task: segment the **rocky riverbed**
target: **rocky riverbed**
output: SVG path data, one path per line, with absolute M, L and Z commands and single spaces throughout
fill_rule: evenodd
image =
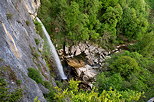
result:
M 95 81 L 95 77 L 100 71 L 105 70 L 106 70 L 105 63 L 105 59 L 110 58 L 109 54 L 111 53 L 105 50 L 106 49 L 101 48 L 96 45 L 85 42 L 87 43 L 80 43 L 77 45 L 76 45 L 69 47 L 65 47 L 65 51 L 66 55 L 64 55 L 64 51 L 62 49 L 58 51 L 62 59 L 67 63 L 67 67 L 65 69 L 66 71 L 69 66 L 69 70 L 75 71 L 73 74 L 75 74 L 76 78 L 83 82 L 88 84 L 91 88 L 92 87 L 92 83 Z M 68 73 L 66 73 L 69 75 L 72 73 Z M 70 78 L 72 78 L 71 76 Z

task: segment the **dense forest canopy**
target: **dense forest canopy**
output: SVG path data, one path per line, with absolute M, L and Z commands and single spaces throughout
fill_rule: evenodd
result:
M 145 35 L 146 35 L 152 32 L 153 33 L 151 30 L 151 25 L 149 21 L 149 16 L 151 8 L 148 4 L 151 1 L 147 2 L 143 0 L 92 0 L 94 1 L 88 0 L 57 0 L 59 1 L 53 0 L 44 0 L 43 2 L 42 0 L 42 5 L 46 5 L 47 6 L 42 6 L 39 11 L 39 15 L 45 24 L 46 27 L 51 36 L 57 40 L 60 38 L 64 39 L 56 42 L 60 42 L 62 45 L 65 41 L 66 42 L 68 43 L 73 41 L 75 43 L 81 41 L 86 41 L 88 40 L 95 43 L 99 42 L 100 45 L 105 48 L 111 48 L 118 44 L 122 43 L 131 42 L 136 42 L 143 39 Z
M 85 102 L 125 102 L 129 102 L 136 101 L 143 102 L 148 99 L 154 96 L 154 69 L 153 71 L 154 63 L 154 30 L 153 32 L 154 24 L 154 0 L 41 0 L 42 5 L 39 10 L 38 15 L 43 22 L 55 43 L 61 48 L 63 46 L 70 46 L 78 43 L 88 41 L 97 44 L 102 47 L 108 50 L 114 49 L 116 45 L 125 44 L 132 44 L 128 47 L 129 51 L 124 51 L 124 52 L 112 55 L 112 57 L 106 61 L 109 65 L 109 71 L 103 72 L 98 75 L 94 90 L 85 92 L 77 88 L 78 82 L 70 81 L 70 86 L 62 91 L 58 88 L 59 92 L 55 95 L 55 99 L 58 99 L 60 102 L 67 97 L 74 102 L 84 102 L 84 100 L 88 100 Z M 50 96 L 49 100 L 52 99 Z M 71 87 L 75 87 L 74 89 Z

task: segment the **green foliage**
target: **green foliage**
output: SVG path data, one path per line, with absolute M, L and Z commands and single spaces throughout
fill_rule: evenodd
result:
M 150 6 L 153 10 L 154 8 L 154 1 L 152 0 L 145 0 Z
M 43 80 L 42 76 L 38 70 L 34 68 L 28 68 L 28 76 L 32 79 L 37 83 L 39 83 L 43 84 Z
M 110 49 L 119 43 L 127 43 L 130 41 L 134 43 L 134 45 L 130 47 L 131 51 L 137 51 L 135 52 L 124 52 L 120 54 L 114 55 L 112 57 L 108 62 L 109 64 L 109 71 L 102 73 L 98 75 L 96 85 L 98 85 L 98 91 L 84 92 L 77 87 L 79 82 L 76 82 L 72 80 L 68 83 L 70 84 L 68 88 L 63 87 L 64 91 L 57 87 L 58 93 L 55 94 L 55 98 L 60 102 L 65 100 L 67 101 L 68 96 L 72 102 L 81 102 L 87 100 L 87 102 L 114 101 L 114 102 L 125 101 L 138 101 L 142 94 L 141 92 L 144 91 L 147 98 L 153 97 L 152 94 L 153 85 L 154 81 L 153 70 L 154 60 L 151 58 L 154 56 L 153 49 L 154 51 L 153 27 L 154 29 L 153 20 L 153 12 L 151 9 L 150 18 L 148 19 L 150 9 L 147 3 L 148 2 L 152 8 L 154 6 L 152 0 L 41 0 L 41 6 L 38 15 L 40 19 L 41 19 L 54 42 L 60 46 L 65 45 L 69 45 L 83 41 L 90 41 L 98 44 L 106 48 L 110 48 Z M 49 51 L 48 47 L 45 43 L 44 48 L 42 54 L 45 59 L 49 60 Z M 36 24 L 36 30 L 39 35 L 43 38 L 41 25 L 37 22 L 33 22 Z M 53 100 L 54 95 L 51 91 L 47 96 L 49 100 Z M 44 86 L 50 89 L 50 84 L 45 81 Z M 58 86 L 63 86 L 63 83 L 59 83 Z M 114 89 L 109 90 L 110 86 Z M 35 41 L 37 45 L 39 41 Z
M 139 71 L 139 67 L 138 64 L 135 59 L 132 58 L 128 56 L 122 56 L 120 57 L 113 62 L 111 62 L 110 66 L 109 66 L 113 73 L 119 73 L 123 76 L 126 77 L 132 73 L 134 73 L 138 71 Z
M 11 19 L 12 19 L 13 15 L 11 13 L 7 13 L 9 14 L 6 14 L 6 16 L 8 20 Z
M 144 93 L 131 90 L 129 90 L 120 92 L 121 93 L 123 98 L 124 98 L 126 102 L 138 101 Z
M 52 5 L 50 1 L 54 1 L 52 0 L 41 0 L 41 6 L 38 11 L 38 13 L 39 17 L 45 26 L 48 32 L 51 33 L 51 27 L 52 25 L 51 18 L 52 20 L 51 15 L 56 15 L 56 14 L 52 12 L 55 12 L 51 10 L 51 9 L 54 4 Z M 39 34 L 42 32 L 38 33 Z
M 49 93 L 45 94 L 44 93 L 44 97 L 45 97 L 47 101 L 51 102 L 55 101 L 54 96 L 54 95 L 56 92 L 54 89 L 54 88 L 50 82 L 48 81 L 43 81 L 43 86 L 49 90 Z
M 154 51 L 153 53 L 154 49 L 154 33 L 152 32 L 149 33 L 145 35 L 144 36 L 140 41 L 133 46 L 134 47 L 134 51 L 135 50 L 142 54 L 143 56 L 150 57 L 154 56 Z
M 34 100 L 34 102 L 40 102 L 42 101 L 38 100 L 38 97 L 35 97 Z
M 119 0 L 99 0 L 103 2 L 102 3 L 103 8 L 108 8 L 106 7 L 112 6 L 112 7 L 116 5 L 117 5 Z
M 22 89 L 16 89 L 12 92 L 9 92 L 9 88 L 7 88 L 7 83 L 4 79 L 0 78 L 0 102 L 16 102 L 20 100 L 22 96 Z
M 141 102 L 146 100 L 151 97 L 152 97 L 153 94 L 152 93 L 154 81 L 154 75 L 152 71 L 150 70 L 154 67 L 152 67 L 153 59 L 147 58 L 145 58 L 140 54 L 136 52 L 132 52 L 124 51 L 126 52 L 116 54 L 111 57 L 111 59 L 108 59 L 109 66 L 107 66 L 111 69 L 107 72 L 103 72 L 97 76 L 96 85 L 97 88 L 98 86 L 98 91 L 101 92 L 103 91 L 101 90 L 106 90 L 110 88 L 111 87 L 119 91 L 131 91 L 127 93 L 128 95 L 131 94 L 134 96 L 134 95 L 132 94 L 137 91 L 142 92 L 144 92 L 145 98 L 141 98 L 139 102 L 141 101 Z M 133 91 L 134 91 L 134 92 L 130 92 Z M 127 98 L 127 95 L 126 96 Z
M 40 23 L 36 20 L 34 20 L 34 22 L 37 35 L 38 33 L 43 39 L 44 37 L 42 27 Z
M 148 7 L 144 0 L 128 0 L 126 4 L 127 5 L 123 7 L 123 13 L 122 18 L 120 22 L 118 22 L 118 29 L 121 29 L 117 32 L 120 34 L 124 35 L 129 39 L 127 40 L 131 40 L 133 39 L 138 40 L 142 38 L 146 33 L 149 25 L 147 15 L 148 17 L 148 11 L 149 13 Z
M 42 6 L 40 7 L 38 15 L 41 19 L 50 35 L 54 40 L 60 47 L 64 44 L 68 45 L 80 42 L 81 41 L 85 41 L 89 40 L 89 41 L 97 43 L 105 48 L 111 48 L 116 44 L 122 42 L 126 42 L 136 40 L 141 40 L 147 33 L 150 28 L 151 30 L 151 25 L 149 25 L 148 17 L 149 15 L 149 7 L 145 0 L 90 0 L 58 0 L 60 1 L 52 0 L 41 0 L 41 2 Z
M 35 39 L 37 38 L 34 39 L 36 44 L 37 46 L 40 42 L 39 39 Z
M 142 93 L 130 90 L 126 91 L 118 91 L 110 89 L 109 91 L 103 90 L 100 94 L 94 89 L 91 91 L 90 92 L 86 91 L 86 92 L 79 89 L 78 88 L 79 81 L 77 81 L 71 80 L 69 83 L 69 88 L 64 90 L 65 91 L 61 91 L 63 90 L 57 87 L 56 86 L 56 90 L 59 92 L 55 94 L 55 99 L 59 102 L 67 102 L 68 100 L 72 102 L 120 102 L 135 101 L 139 100 L 140 96 L 141 98 Z
M 28 27 L 30 25 L 30 21 L 26 20 L 25 22 Z
M 20 86 L 22 82 L 22 80 L 17 80 L 16 83 L 19 87 Z
M 114 89 L 120 90 L 122 88 L 123 80 L 123 79 L 119 73 L 114 74 L 108 77 L 107 78 L 106 73 L 101 73 L 101 74 L 97 76 L 97 81 L 96 86 L 98 86 L 99 93 L 100 92 L 104 91 L 102 90 L 107 90 L 111 87 Z

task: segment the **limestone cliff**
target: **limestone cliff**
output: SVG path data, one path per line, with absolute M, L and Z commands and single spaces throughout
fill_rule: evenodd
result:
M 1 72 L 3 72 L 6 74 L 0 74 L 1 76 L 0 77 L 2 77 L 6 79 L 9 84 L 9 87 L 12 89 L 19 87 L 20 87 L 23 91 L 23 95 L 21 101 L 22 102 L 33 102 L 34 98 L 37 96 L 40 101 L 42 102 L 46 102 L 42 92 L 35 81 L 28 77 L 27 73 L 28 73 L 27 69 L 31 67 L 38 69 L 43 73 L 41 74 L 45 73 L 49 74 L 48 70 L 46 66 L 46 62 L 41 58 L 41 53 L 37 50 L 41 47 L 36 44 L 35 39 L 39 39 L 38 40 L 43 42 L 39 35 L 37 33 L 36 35 L 35 26 L 33 22 L 33 18 L 37 15 L 37 10 L 40 4 L 40 0 L 1 0 L 0 3 L 0 68 Z M 22 85 L 18 86 L 16 82 L 17 80 L 21 80 L 21 84 Z M 51 79 L 50 78 L 47 74 L 45 78 L 44 76 L 44 80 L 46 80 Z M 10 69 L 5 72 L 4 71 L 4 67 L 8 67 Z M 40 56 L 34 56 L 36 53 Z M 11 76 L 12 74 L 10 73 L 14 73 L 13 76 Z M 16 77 L 14 78 L 10 78 L 12 77 Z

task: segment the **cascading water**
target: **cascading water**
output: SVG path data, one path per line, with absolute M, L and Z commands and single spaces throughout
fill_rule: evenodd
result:
M 55 61 L 56 66 L 62 79 L 65 80 L 67 79 L 66 75 L 64 74 L 63 67 L 60 60 L 54 45 L 53 44 L 48 33 L 45 28 L 43 24 L 39 18 L 37 17 L 36 16 L 36 20 L 41 24 L 42 28 L 43 31 L 45 36 L 46 36 L 48 43 L 49 44 L 51 53 Z

